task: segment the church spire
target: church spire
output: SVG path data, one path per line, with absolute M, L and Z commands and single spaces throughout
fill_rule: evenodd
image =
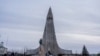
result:
M 83 47 L 82 56 L 89 56 L 89 54 L 86 47 L 85 48 L 85 44 Z
M 44 31 L 43 36 L 43 45 L 45 49 L 45 50 L 47 53 L 49 48 L 50 52 L 57 53 L 56 52 L 58 51 L 57 47 L 58 49 L 58 45 L 56 39 L 55 31 L 53 19 L 53 16 L 51 8 L 49 8 L 47 16 L 47 18 Z M 55 49 L 55 52 L 54 51 Z
M 51 7 L 50 7 L 48 12 L 47 19 L 53 19 L 53 16 Z

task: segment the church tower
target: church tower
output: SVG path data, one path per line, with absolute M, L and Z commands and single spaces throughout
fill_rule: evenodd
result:
M 55 31 L 54 25 L 53 16 L 52 9 L 50 7 L 49 9 L 46 20 L 45 29 L 44 30 L 42 42 L 45 50 L 45 53 L 49 52 L 48 51 L 52 53 L 53 55 L 58 56 L 60 54 L 71 54 L 73 52 L 70 50 L 65 50 L 60 48 L 57 43 Z
M 42 45 L 42 48 L 44 52 L 42 54 L 44 53 L 45 54 L 49 53 L 55 56 L 58 56 L 64 54 L 72 54 L 72 51 L 70 50 L 65 50 L 59 47 L 57 43 L 55 31 L 54 25 L 53 16 L 52 10 L 53 9 L 49 8 L 48 14 L 47 14 L 45 27 L 43 35 L 43 37 L 40 42 L 41 45 L 36 49 L 32 51 L 29 51 L 26 53 L 30 54 L 38 54 L 39 50 L 40 51 Z M 32 53 L 30 53 L 30 52 L 31 52 Z
M 41 41 L 43 41 L 43 45 L 45 49 L 46 52 L 50 51 L 50 52 L 55 54 L 56 53 L 57 53 L 59 48 L 56 40 L 55 29 L 54 27 L 53 16 L 51 8 L 50 7 L 47 15 L 47 17 L 45 27 L 43 36 L 43 40 Z
M 85 46 L 84 44 L 82 52 L 82 56 L 89 56 L 89 54 L 86 47 Z

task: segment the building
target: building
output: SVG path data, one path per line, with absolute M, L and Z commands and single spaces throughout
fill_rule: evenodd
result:
M 7 48 L 3 46 L 5 45 L 2 45 L 5 43 L 1 42 L 0 45 L 0 55 L 8 53 L 7 52 Z
M 51 8 L 50 7 L 47 15 L 47 17 L 45 27 L 43 36 L 42 40 L 42 44 L 45 52 L 43 53 L 46 54 L 49 52 L 53 54 L 52 55 L 56 56 L 61 55 L 68 54 L 72 54 L 72 50 L 65 50 L 59 47 L 56 39 L 55 28 L 54 27 L 53 16 Z M 39 50 L 40 52 L 40 47 L 36 48 L 38 49 L 33 50 L 29 50 L 25 53 L 30 54 L 38 54 Z
M 55 56 L 59 55 L 60 54 L 71 54 L 73 52 L 70 50 L 64 50 L 58 46 L 57 40 L 56 39 L 55 28 L 54 27 L 53 16 L 51 8 L 49 8 L 49 9 L 46 22 L 44 31 L 43 38 L 42 40 L 45 51 L 46 54 L 48 51 L 48 50 Z
M 84 44 L 82 52 L 82 56 L 89 56 L 89 52 L 88 52 L 86 47 L 85 46 Z

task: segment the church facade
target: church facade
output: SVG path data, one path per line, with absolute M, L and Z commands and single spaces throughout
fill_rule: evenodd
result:
M 41 54 L 41 51 L 43 55 L 44 54 L 50 53 L 55 56 L 67 54 L 72 54 L 72 50 L 65 50 L 59 47 L 57 42 L 56 37 L 54 25 L 53 18 L 52 10 L 50 7 L 47 15 L 45 27 L 43 35 L 43 38 L 41 40 L 42 45 L 41 43 L 40 45 L 37 49 L 33 50 L 27 50 L 27 52 L 25 53 L 30 54 L 39 55 L 40 52 Z M 42 51 L 43 51 L 44 52 L 42 52 Z

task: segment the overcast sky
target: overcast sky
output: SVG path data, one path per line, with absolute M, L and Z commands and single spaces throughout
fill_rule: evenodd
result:
M 39 43 L 40 38 L 42 38 L 45 24 L 46 20 L 47 13 L 50 6 L 51 6 L 53 13 L 55 26 L 57 41 L 60 47 L 67 50 L 73 50 L 73 52 L 77 52 L 81 54 L 83 45 L 86 45 L 87 48 L 90 53 L 96 53 L 100 52 L 100 0 L 0 0 L 0 36 L 0 41 L 4 41 L 4 45 L 10 50 L 21 50 L 25 48 L 32 49 L 34 49 L 38 47 L 39 45 L 38 41 Z

